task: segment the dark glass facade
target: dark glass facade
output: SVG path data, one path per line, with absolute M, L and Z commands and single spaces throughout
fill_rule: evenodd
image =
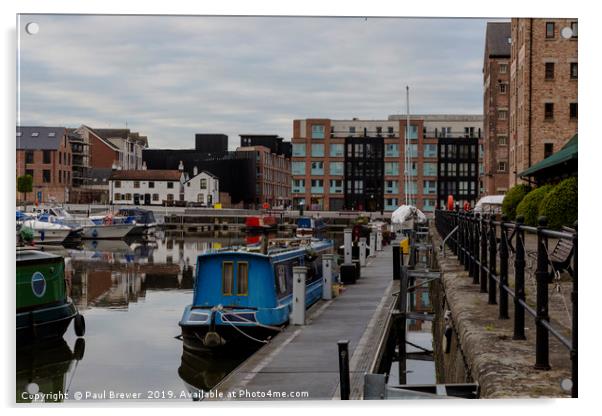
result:
M 344 207 L 349 210 L 380 211 L 384 210 L 384 141 L 382 137 L 349 137 L 345 139 L 344 162 Z
M 478 196 L 479 188 L 479 143 L 477 138 L 440 138 L 438 142 L 438 168 L 437 191 L 439 207 L 446 207 L 448 196 L 452 195 L 455 201 L 462 207 L 466 201 L 473 207 L 476 203 Z

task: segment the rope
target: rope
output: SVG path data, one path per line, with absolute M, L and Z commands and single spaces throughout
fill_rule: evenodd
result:
M 254 324 L 254 325 L 262 327 L 276 331 L 280 332 L 283 330 L 279 327 L 271 326 L 260 323 L 261 322 L 252 321 L 244 317 L 233 312 L 228 312 L 229 315 L 232 315 L 244 321 L 245 322 Z M 220 312 L 222 315 L 222 321 L 227 322 L 231 322 L 223 319 L 223 313 L 221 310 L 217 312 Z
M 243 331 L 235 325 L 229 321 L 228 320 L 224 320 L 222 319 L 223 322 L 225 322 L 230 325 L 239 332 L 243 335 L 252 340 L 260 343 L 267 344 L 268 342 L 268 340 L 260 340 L 251 336 Z M 220 311 L 218 311 L 219 313 L 223 315 L 224 314 Z

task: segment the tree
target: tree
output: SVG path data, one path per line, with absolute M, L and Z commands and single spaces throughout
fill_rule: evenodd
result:
M 509 220 L 514 220 L 516 217 L 516 209 L 518 205 L 527 194 L 530 190 L 529 186 L 522 184 L 517 184 L 507 192 L 504 198 L 502 205 L 502 213 L 508 216 Z
M 24 193 L 24 200 L 27 200 L 27 193 L 33 191 L 33 178 L 31 175 L 25 174 L 27 175 L 19 176 L 17 179 L 17 191 L 23 193 Z
M 564 225 L 569 227 L 573 227 L 578 215 L 578 181 L 576 176 L 562 181 L 551 190 L 544 198 L 539 208 L 539 215 L 547 218 L 549 228 L 558 229 Z

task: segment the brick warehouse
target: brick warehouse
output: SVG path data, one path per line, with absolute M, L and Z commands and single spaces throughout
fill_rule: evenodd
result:
M 560 149 L 578 130 L 578 102 L 577 98 L 578 60 L 578 28 L 576 19 L 522 19 L 512 19 L 511 24 L 510 105 L 510 130 L 509 187 L 520 181 L 520 173 Z M 561 32 L 564 28 L 572 28 L 565 39 Z
M 410 146 L 412 179 L 408 190 L 404 189 L 404 151 L 406 120 L 404 115 L 390 115 L 387 120 L 347 120 L 315 119 L 293 120 L 292 194 L 294 208 L 303 204 L 307 209 L 320 210 L 344 210 L 391 211 L 404 203 L 407 192 L 413 205 L 426 212 L 432 212 L 441 201 L 437 201 L 437 147 L 439 138 L 478 138 L 481 145 L 483 116 L 479 115 L 413 115 L 410 121 Z M 482 158 L 482 148 L 478 158 Z
M 16 176 L 29 175 L 33 176 L 33 192 L 27 193 L 26 202 L 68 202 L 72 179 L 72 154 L 68 130 L 63 127 L 16 126 Z M 20 197 L 25 198 L 21 193 Z
M 484 89 L 483 103 L 484 115 L 484 157 L 483 161 L 484 171 L 481 177 L 484 189 L 484 193 L 489 195 L 504 194 L 508 189 L 509 155 L 509 147 L 508 143 L 509 127 L 510 63 L 510 46 L 511 26 L 510 22 L 487 22 L 483 71 Z

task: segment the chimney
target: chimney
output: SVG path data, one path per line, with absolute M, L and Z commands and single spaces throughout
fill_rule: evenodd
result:
M 197 166 L 194 166 L 193 169 L 193 178 L 195 175 L 196 177 L 198 173 L 198 169 Z
M 184 169 L 183 161 L 180 161 L 179 166 L 178 164 L 178 169 L 179 171 L 183 171 Z

